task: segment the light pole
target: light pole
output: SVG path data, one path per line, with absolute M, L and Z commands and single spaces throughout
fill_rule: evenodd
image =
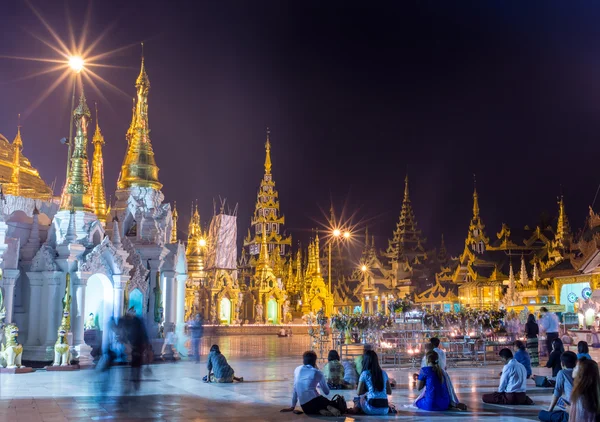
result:
M 72 148 L 73 140 L 72 142 L 73 122 L 74 116 L 73 114 L 75 99 L 76 84 L 77 80 L 77 76 L 84 68 L 84 60 L 79 56 L 71 56 L 68 63 L 73 72 L 72 102 L 71 103 L 70 114 L 69 137 L 67 142 L 68 150 L 67 169 L 65 182 L 65 186 L 67 186 L 69 176 L 70 172 L 71 160 Z
M 331 278 L 332 270 L 332 244 L 334 239 L 343 239 L 347 240 L 351 237 L 351 233 L 347 230 L 343 232 L 338 228 L 332 230 L 331 235 L 332 237 L 329 242 L 328 249 L 328 285 L 330 294 L 332 295 L 332 276 Z

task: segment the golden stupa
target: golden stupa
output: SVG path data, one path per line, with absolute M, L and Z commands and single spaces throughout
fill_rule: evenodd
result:
M 21 136 L 20 126 L 18 126 L 17 134 L 13 142 L 9 142 L 7 138 L 0 134 L 0 183 L 5 194 L 47 200 L 52 198 L 53 194 L 52 190 L 40 177 L 38 170 L 33 167 L 28 159 L 22 154 L 23 146 L 23 142 Z

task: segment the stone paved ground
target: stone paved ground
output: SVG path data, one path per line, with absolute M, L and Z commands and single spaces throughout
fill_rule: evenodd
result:
M 300 358 L 295 356 L 304 346 L 301 339 L 266 340 L 257 338 L 245 339 L 221 339 L 222 348 L 238 375 L 245 378 L 244 383 L 224 384 L 208 384 L 201 382 L 205 372 L 205 355 L 201 365 L 186 361 L 151 366 L 151 373 L 145 374 L 138 395 L 124 395 L 123 391 L 128 383 L 129 369 L 125 367 L 114 368 L 107 383 L 93 370 L 69 372 L 51 372 L 39 371 L 30 374 L 0 375 L 0 421 L 105 421 L 267 421 L 308 420 L 306 416 L 279 413 L 280 409 L 290 405 L 293 369 L 299 364 Z M 529 393 L 535 402 L 535 406 L 514 406 L 484 405 L 480 399 L 481 394 L 493 391 L 498 383 L 499 365 L 483 367 L 470 367 L 452 368 L 449 372 L 461 400 L 469 406 L 468 412 L 451 411 L 440 413 L 431 413 L 403 407 L 416 397 L 417 392 L 414 388 L 411 376 L 413 368 L 388 369 L 388 373 L 399 382 L 390 400 L 400 409 L 398 415 L 386 417 L 357 416 L 337 419 L 349 421 L 359 420 L 391 419 L 425 421 L 500 420 L 504 422 L 537 420 L 537 412 L 549 404 L 551 390 L 536 388 L 531 380 Z M 343 391 L 344 395 L 351 403 L 354 391 Z M 100 393 L 102 385 L 110 385 L 106 394 Z M 206 339 L 204 350 L 211 341 Z M 316 418 L 330 421 L 334 418 Z M 537 368 L 536 373 L 547 371 Z

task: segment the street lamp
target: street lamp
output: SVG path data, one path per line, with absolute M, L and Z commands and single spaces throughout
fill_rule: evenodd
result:
M 84 61 L 82 57 L 78 56 L 70 56 L 69 59 L 68 63 L 70 68 L 77 73 L 81 72 L 83 70 L 84 66 Z
M 340 239 L 349 240 L 351 237 L 351 232 L 347 230 L 343 231 L 338 228 L 336 228 L 331 231 L 332 239 L 329 240 L 328 251 L 328 281 L 329 291 L 332 295 L 332 280 L 331 276 L 332 272 L 332 244 L 334 239 Z

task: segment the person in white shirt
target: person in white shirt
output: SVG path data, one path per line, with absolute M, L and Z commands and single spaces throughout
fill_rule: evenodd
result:
M 175 327 L 171 324 L 164 324 L 168 326 L 166 329 L 167 333 L 165 334 L 164 341 L 161 351 L 161 357 L 164 361 L 165 359 L 167 348 L 170 348 L 172 353 L 175 360 L 180 359 L 179 354 L 176 348 L 177 340 L 177 336 L 175 332 Z
M 526 395 L 526 389 L 527 373 L 525 367 L 514 359 L 512 351 L 508 347 L 499 351 L 499 356 L 505 364 L 503 368 L 498 391 L 493 393 L 483 395 L 481 400 L 485 403 L 517 405 L 531 405 L 535 403 Z
M 294 372 L 294 381 L 292 402 L 292 406 L 281 410 L 281 412 L 290 412 L 295 411 L 295 407 L 298 401 L 303 411 L 308 415 L 340 416 L 341 412 L 335 407 L 334 403 L 319 393 L 317 386 L 324 395 L 328 395 L 330 391 L 323 373 L 316 368 L 317 354 L 312 351 L 308 351 L 303 354 L 303 365 L 297 367 Z
M 546 333 L 546 344 L 548 356 L 552 350 L 552 343 L 555 339 L 559 337 L 559 327 L 560 323 L 558 317 L 555 313 L 549 312 L 545 306 L 540 308 L 541 317 L 538 322 L 540 328 L 542 332 Z
M 430 343 L 433 345 L 433 351 L 434 351 L 438 354 L 439 366 L 446 372 L 447 368 L 446 354 L 444 350 L 440 349 L 440 342 L 439 338 L 434 337 L 430 339 Z

